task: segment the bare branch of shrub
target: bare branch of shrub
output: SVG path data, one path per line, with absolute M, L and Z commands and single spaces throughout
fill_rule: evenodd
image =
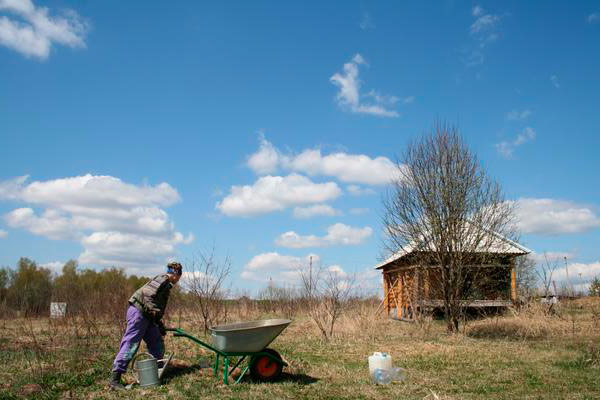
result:
M 309 265 L 307 269 L 300 269 L 301 283 L 301 290 L 307 304 L 309 315 L 318 328 L 325 340 L 331 339 L 335 325 L 345 309 L 351 296 L 351 291 L 356 278 L 345 276 L 337 271 L 329 269 L 325 269 L 320 265 L 314 269 L 311 256 Z
M 219 323 L 227 319 L 227 308 L 225 303 L 229 290 L 225 287 L 225 283 L 231 271 L 231 260 L 228 255 L 222 259 L 218 258 L 214 245 L 211 250 L 207 252 L 199 252 L 197 256 L 190 262 L 184 266 L 184 275 L 183 284 L 188 291 L 192 298 L 192 307 L 194 311 L 200 318 L 203 324 L 205 333 L 208 328 Z

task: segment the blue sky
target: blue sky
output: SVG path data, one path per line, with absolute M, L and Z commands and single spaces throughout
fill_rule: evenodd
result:
M 121 266 L 131 273 L 155 274 L 169 258 L 187 260 L 215 245 L 219 254 L 232 257 L 234 287 L 256 291 L 270 278 L 293 285 L 296 269 L 312 255 L 319 263 L 377 285 L 379 277 L 370 270 L 380 257 L 381 199 L 398 155 L 438 118 L 457 124 L 470 147 L 475 150 L 490 174 L 500 181 L 509 199 L 518 202 L 522 242 L 540 258 L 544 252 L 561 261 L 567 256 L 574 285 L 583 285 L 600 272 L 599 133 L 600 79 L 600 4 L 596 2 L 343 2 L 301 2 L 178 3 L 0 0 L 0 265 L 13 266 L 22 255 L 55 269 L 72 257 L 83 267 Z

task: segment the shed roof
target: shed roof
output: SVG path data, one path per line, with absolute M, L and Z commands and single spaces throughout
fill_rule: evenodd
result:
M 495 232 L 490 231 L 489 233 L 493 236 L 492 241 L 485 249 L 481 248 L 477 249 L 476 252 L 493 254 L 520 255 L 530 254 L 532 251 L 516 242 L 509 239 Z M 409 245 L 405 248 L 395 253 L 384 261 L 373 267 L 376 269 L 380 269 L 389 264 L 413 253 L 419 252 L 419 250 L 414 250 L 415 245 Z

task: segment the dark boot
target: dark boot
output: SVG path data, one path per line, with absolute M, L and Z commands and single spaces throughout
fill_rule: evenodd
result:
M 112 389 L 119 390 L 124 390 L 125 386 L 121 383 L 121 372 L 115 371 L 113 371 L 111 375 L 111 379 L 110 380 L 109 385 Z

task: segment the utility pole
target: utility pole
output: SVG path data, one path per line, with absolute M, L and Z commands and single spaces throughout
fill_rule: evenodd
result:
M 572 297 L 573 295 L 573 289 L 570 283 L 568 269 L 567 257 L 565 255 L 564 258 L 566 272 L 566 276 L 568 292 L 569 297 Z

